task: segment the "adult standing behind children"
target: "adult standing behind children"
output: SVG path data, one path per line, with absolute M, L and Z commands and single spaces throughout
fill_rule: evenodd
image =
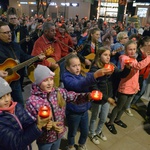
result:
M 66 71 L 64 72 L 63 79 L 64 87 L 69 91 L 74 91 L 80 93 L 85 92 L 89 92 L 89 86 L 94 83 L 97 82 L 97 78 L 101 76 L 103 76 L 111 71 L 110 69 L 105 69 L 105 68 L 97 70 L 97 71 L 93 73 L 81 74 L 81 64 L 80 60 L 78 56 L 74 54 L 70 54 L 66 59 L 66 63 L 65 68 L 66 66 Z M 75 138 L 78 128 L 80 129 L 80 134 L 78 142 L 79 146 L 78 145 L 78 150 L 87 150 L 86 144 L 86 140 L 88 136 L 88 110 L 91 106 L 91 103 L 89 102 L 81 104 L 79 104 L 77 105 L 73 103 L 67 103 L 66 108 L 66 117 L 68 128 L 68 150 L 75 150 L 75 146 L 74 148 L 75 142 Z
M 19 44 L 15 42 L 12 42 L 11 30 L 10 29 L 7 23 L 0 21 L 0 64 L 4 63 L 8 58 L 12 58 L 18 64 L 23 62 L 31 58 L 33 58 L 33 56 L 28 55 L 25 53 L 24 53 L 22 49 L 21 49 Z M 20 80 L 14 80 L 16 81 L 12 81 L 10 85 L 12 89 L 12 91 L 11 95 L 14 101 L 16 101 L 24 105 L 24 99 L 23 101 L 22 91 L 21 87 Z M 37 56 L 41 59 L 43 59 L 43 56 L 41 55 Z M 9 67 L 13 64 L 6 65 L 9 65 L 4 68 L 11 68 Z M 4 64 L 3 65 L 4 67 Z
M 127 32 L 119 32 L 117 35 L 117 40 L 118 42 L 114 44 L 111 48 L 111 60 L 110 61 L 116 65 L 120 70 L 121 68 L 119 60 L 119 56 L 123 54 L 124 54 L 124 46 L 127 42 L 129 40 L 128 37 Z
M 46 58 L 51 57 L 56 61 L 59 61 L 60 60 L 62 56 L 61 47 L 60 43 L 57 40 L 59 39 L 55 37 L 56 33 L 56 29 L 54 24 L 50 22 L 44 22 L 43 26 L 42 27 L 43 34 L 35 41 L 34 46 L 32 51 L 32 55 L 35 56 L 39 55 L 42 52 L 46 53 Z M 58 64 L 47 60 L 48 59 L 44 59 L 41 63 L 41 64 L 46 66 L 50 68 L 50 69 L 54 71 L 55 69 L 59 67 Z M 59 87 L 59 79 L 57 79 L 57 84 L 55 81 L 55 85 L 56 83 Z M 59 77 L 59 74 L 58 75 Z
M 88 38 L 83 44 L 83 49 L 81 51 L 80 50 L 78 55 L 80 58 L 81 62 L 82 62 L 88 67 L 90 66 L 92 61 L 95 58 L 92 56 L 95 56 L 96 52 L 97 49 L 102 46 L 102 43 L 99 42 L 100 34 L 100 29 L 98 28 L 92 28 L 91 30 L 90 28 L 88 35 L 89 33 Z M 91 54 L 93 55 L 90 55 Z
M 117 134 L 117 130 L 115 128 L 114 123 L 124 128 L 127 128 L 127 125 L 123 122 L 121 121 L 121 117 L 124 112 L 131 101 L 135 93 L 136 94 L 139 90 L 139 81 L 138 83 L 139 77 L 139 70 L 143 69 L 144 68 L 149 64 L 150 60 L 150 53 L 148 52 L 144 54 L 148 57 L 139 62 L 135 59 L 136 56 L 137 46 L 136 42 L 132 41 L 128 41 L 125 46 L 125 54 L 120 56 L 121 67 L 122 69 L 124 68 L 126 63 L 129 63 L 131 67 L 131 70 L 129 74 L 126 78 L 122 78 L 119 84 L 118 91 L 118 95 L 117 106 L 115 107 L 114 108 L 111 113 L 109 122 L 105 124 L 111 133 L 116 134 Z
M 4 79 L 0 77 L 0 135 L 1 133 L 0 140 L 0 149 L 3 150 L 31 150 L 31 143 L 35 140 L 42 134 L 42 130 L 41 129 L 46 126 L 47 123 L 49 122 L 50 118 L 43 119 L 38 116 L 37 123 L 33 120 L 22 106 L 22 105 L 16 102 L 13 102 L 10 94 L 12 91 L 11 87 L 9 85 Z
M 37 143 L 39 148 L 39 150 L 58 150 L 60 145 L 61 140 L 66 130 L 65 125 L 65 114 L 66 102 L 69 103 L 79 104 L 89 100 L 89 94 L 83 93 L 77 93 L 70 91 L 69 93 L 66 89 L 62 88 L 58 88 L 54 86 L 54 76 L 55 74 L 47 67 L 42 65 L 38 65 L 34 72 L 35 79 L 35 83 L 32 86 L 32 88 L 31 95 L 26 102 L 26 108 L 33 118 L 36 119 L 40 106 L 46 106 L 50 107 L 52 115 L 52 129 L 47 131 L 48 130 L 44 130 L 42 135 L 37 139 Z

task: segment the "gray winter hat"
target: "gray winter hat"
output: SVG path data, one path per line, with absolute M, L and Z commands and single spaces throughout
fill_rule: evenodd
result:
M 35 68 L 34 72 L 34 76 L 35 82 L 38 86 L 39 85 L 43 82 L 42 81 L 50 77 L 52 77 L 53 78 L 55 74 L 55 73 L 50 70 L 47 66 L 39 65 Z
M 12 92 L 12 90 L 7 81 L 0 77 L 0 97 L 1 97 L 7 94 Z

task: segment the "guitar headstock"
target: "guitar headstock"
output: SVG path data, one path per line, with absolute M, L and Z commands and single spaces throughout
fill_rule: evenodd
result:
M 124 50 L 124 47 L 122 46 L 118 48 L 117 49 L 112 51 L 114 53 L 120 52 Z
M 76 47 L 76 52 L 78 52 L 82 50 L 83 48 L 83 44 L 80 45 Z
M 54 48 L 51 46 L 49 46 L 44 52 L 47 58 L 48 57 L 50 56 L 50 55 L 54 53 Z

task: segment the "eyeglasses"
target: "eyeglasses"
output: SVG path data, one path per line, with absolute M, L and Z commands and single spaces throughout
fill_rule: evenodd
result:
M 11 34 L 13 32 L 9 31 L 5 31 L 7 32 L 0 32 L 0 33 L 7 34 Z
M 124 37 L 123 39 L 128 39 L 128 37 Z
M 9 19 L 11 20 L 15 19 L 14 20 L 18 18 L 11 18 Z

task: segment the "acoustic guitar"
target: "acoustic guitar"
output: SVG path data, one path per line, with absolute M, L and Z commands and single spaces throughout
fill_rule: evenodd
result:
M 89 72 L 90 68 L 90 66 L 86 66 L 83 62 L 81 65 L 81 67 L 82 71 L 86 73 Z M 91 60 L 89 61 L 93 61 L 95 57 L 95 53 L 90 53 L 89 55 L 85 56 L 84 55 L 85 59 Z
M 49 47 L 49 48 L 45 50 L 45 53 L 48 58 L 47 59 L 48 61 L 52 63 L 56 63 L 60 64 L 61 62 L 65 61 L 66 57 L 67 57 L 73 53 L 70 53 L 64 57 L 62 58 L 58 61 L 54 60 L 52 57 L 48 57 L 54 52 L 54 49 L 51 47 Z M 34 76 L 34 69 L 36 68 L 35 64 L 33 64 L 29 66 L 27 71 L 28 73 L 28 77 L 32 83 L 33 82 L 35 81 Z M 55 84 L 58 88 L 59 84 L 60 78 L 60 67 L 57 67 L 55 71 L 53 72 L 55 73 L 54 80 Z M 79 45 L 81 46 L 76 46 L 78 47 L 74 50 L 72 51 L 78 52 L 82 50 L 83 49 L 83 45 Z
M 124 47 L 122 46 L 120 47 L 115 50 L 111 51 L 111 53 L 112 55 L 112 52 L 115 53 L 119 52 L 124 50 Z
M 7 76 L 4 78 L 9 84 L 13 81 L 15 81 L 19 79 L 20 77 L 20 76 L 17 72 L 17 71 L 30 64 L 38 60 L 40 58 L 37 56 L 35 57 L 34 57 L 22 63 L 18 64 L 14 59 L 10 58 L 6 59 L 1 65 L 0 63 L 0 70 L 6 71 L 8 72 L 8 76 Z

